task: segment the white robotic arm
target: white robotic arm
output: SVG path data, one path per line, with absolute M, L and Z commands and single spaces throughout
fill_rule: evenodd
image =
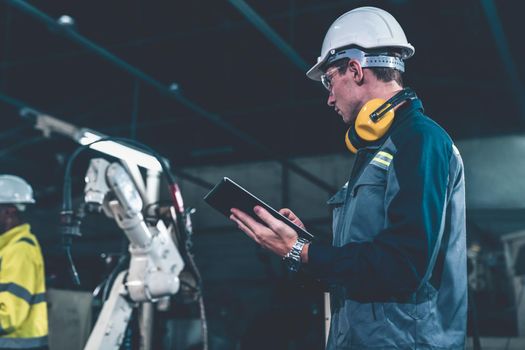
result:
M 129 270 L 123 272 L 117 277 L 108 299 L 105 303 L 95 326 L 85 348 L 90 350 L 101 349 L 118 349 L 122 340 L 133 306 L 142 302 L 155 302 L 160 298 L 172 295 L 178 291 L 180 284 L 178 277 L 184 266 L 182 258 L 172 239 L 168 230 L 161 219 L 154 227 L 146 224 L 142 215 L 143 201 L 133 181 L 125 169 L 118 163 L 111 163 L 101 158 L 92 160 L 86 176 L 85 199 L 86 204 L 102 207 L 107 216 L 114 218 L 120 228 L 124 231 L 130 242 L 129 249 L 131 256 Z

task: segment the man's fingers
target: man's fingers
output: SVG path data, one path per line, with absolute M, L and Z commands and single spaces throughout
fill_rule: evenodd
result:
M 279 211 L 279 213 L 283 215 L 283 216 L 287 216 L 291 214 L 292 213 L 290 209 L 286 208 L 281 208 Z
M 234 215 L 236 214 L 232 214 L 229 218 L 237 224 L 239 228 L 240 229 L 244 232 L 257 243 L 260 243 L 258 238 L 252 230 L 242 222 L 239 218 Z
M 296 218 L 292 211 L 291 210 L 287 208 L 282 208 L 284 209 L 280 209 L 279 212 L 280 214 L 286 217 L 291 221 L 292 221 Z
M 304 228 L 304 224 L 302 222 L 290 209 L 286 208 L 283 208 L 278 211 L 289 220 L 298 226 L 302 228 Z
M 256 221 L 253 217 L 238 209 L 232 207 L 231 212 L 231 213 L 235 215 L 243 224 L 252 230 L 252 232 L 253 232 L 265 226 Z
M 283 224 L 282 222 L 271 215 L 268 211 L 263 208 L 259 206 L 255 206 L 257 207 L 254 207 L 254 211 L 261 220 L 266 224 L 267 224 L 270 229 L 275 232 L 278 232 L 279 226 L 280 228 Z
M 232 208 L 231 213 L 248 229 L 249 229 L 252 234 L 256 237 L 256 241 L 261 245 L 262 239 L 260 233 L 258 236 L 257 232 L 262 232 L 263 230 L 267 230 L 267 227 L 254 219 L 253 217 L 236 208 Z
M 279 211 L 281 214 L 291 221 L 294 222 L 298 220 L 299 220 L 297 216 L 289 209 L 288 208 L 284 208 Z
M 232 208 L 231 211 L 230 219 L 237 223 L 238 227 L 257 243 L 283 257 L 290 249 L 297 237 L 297 233 L 286 225 L 280 220 L 275 218 L 267 211 L 263 207 L 256 206 L 254 209 L 255 214 L 260 218 L 263 223 L 255 220 L 255 218 L 243 212 L 236 208 Z

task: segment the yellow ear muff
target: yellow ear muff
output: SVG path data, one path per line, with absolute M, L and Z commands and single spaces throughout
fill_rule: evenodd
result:
M 353 153 L 355 154 L 357 153 L 357 149 L 353 144 L 351 138 L 351 137 L 349 134 L 351 130 L 350 128 L 346 133 L 345 136 L 345 144 L 348 150 Z
M 347 148 L 353 153 L 357 153 L 357 149 L 366 146 L 368 142 L 373 142 L 378 140 L 384 136 L 394 121 L 394 108 L 405 101 L 417 99 L 417 96 L 413 90 L 407 87 L 397 93 L 387 101 L 378 98 L 368 101 L 360 110 L 353 125 L 348 130 L 345 136 L 345 143 Z
M 385 104 L 385 100 L 377 98 L 369 101 L 362 107 L 353 126 L 350 127 L 345 135 L 345 142 L 347 149 L 353 153 L 357 153 L 357 149 L 366 145 L 366 142 L 372 142 L 381 138 L 388 130 L 394 119 L 394 110 L 392 109 L 388 110 L 380 119 L 375 122 L 371 117 L 371 113 L 379 113 L 390 106 L 390 104 Z M 383 108 L 379 109 L 384 104 Z
M 382 106 L 386 101 L 382 99 L 377 98 L 369 101 L 362 107 L 356 119 L 354 127 L 357 135 L 366 142 L 375 141 L 381 138 L 388 130 L 394 119 L 394 110 L 392 109 L 388 110 L 382 117 L 382 118 L 374 122 L 370 117 L 371 114 L 375 112 L 381 113 L 381 110 L 377 109 Z M 388 104 L 382 108 L 385 109 L 391 105 Z

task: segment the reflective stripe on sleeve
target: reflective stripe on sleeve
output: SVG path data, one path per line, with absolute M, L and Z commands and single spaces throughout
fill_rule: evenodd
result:
M 26 349 L 46 346 L 48 343 L 48 339 L 47 335 L 42 337 L 26 338 L 0 338 L 0 348 L 21 349 Z
M 24 300 L 29 304 L 33 305 L 45 301 L 45 293 L 31 294 L 28 290 L 21 286 L 15 283 L 0 283 L 0 292 L 8 292 Z

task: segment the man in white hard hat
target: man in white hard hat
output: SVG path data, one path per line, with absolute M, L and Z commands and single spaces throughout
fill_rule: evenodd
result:
M 45 286 L 44 265 L 40 246 L 35 236 L 31 233 L 29 224 L 25 223 L 22 214 L 28 204 L 34 204 L 33 192 L 31 187 L 26 181 L 19 177 L 11 175 L 0 175 L 0 349 L 47 349 L 48 324 L 47 315 L 47 305 L 45 299 Z
M 372 7 L 361 7 L 345 13 L 333 23 L 326 34 L 318 62 L 306 73 L 310 79 L 321 81 L 329 92 L 328 103 L 350 127 L 346 139 L 347 146 L 356 156 L 349 180 L 328 202 L 333 211 L 333 241 L 331 247 L 317 241 L 309 242 L 260 207 L 253 209 L 266 225 L 260 224 L 248 214 L 233 208 L 231 218 L 248 236 L 285 259 L 293 271 L 302 264 L 331 287 L 332 317 L 327 349 L 464 349 L 466 329 L 467 299 L 464 178 L 462 160 L 450 137 L 442 128 L 424 114 L 422 103 L 411 89 L 403 87 L 404 61 L 415 53 L 399 24 L 387 11 Z M 281 209 L 281 213 L 300 226 L 302 222 L 288 209 Z

